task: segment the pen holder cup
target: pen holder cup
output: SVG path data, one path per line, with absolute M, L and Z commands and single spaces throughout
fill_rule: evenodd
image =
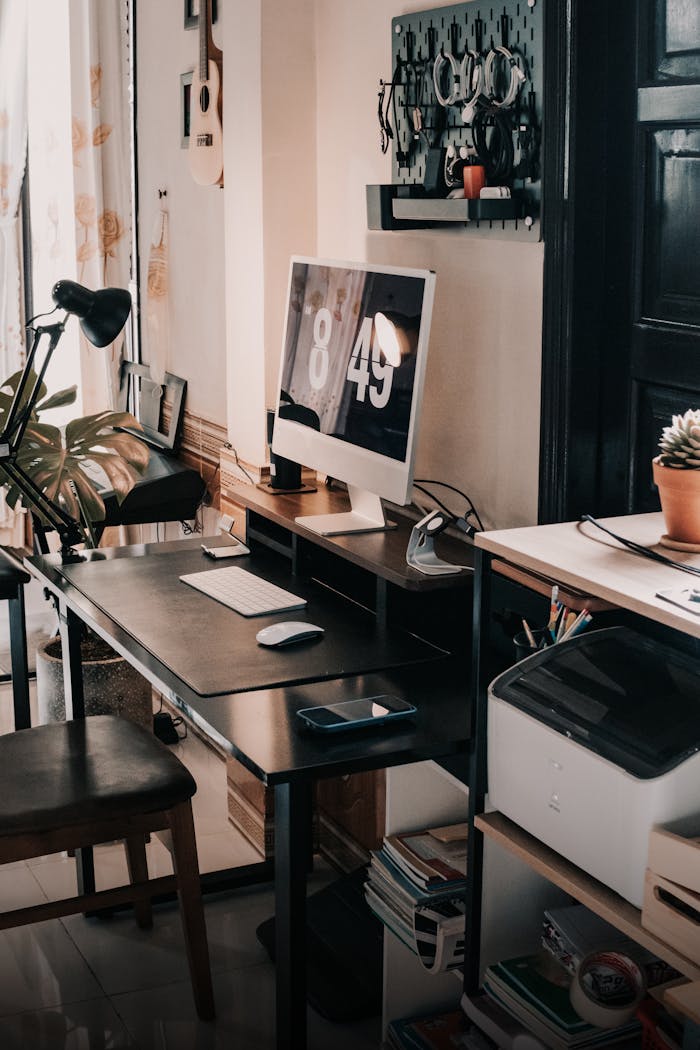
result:
M 535 648 L 532 647 L 525 632 L 521 631 L 515 634 L 513 638 L 513 642 L 515 651 L 515 661 L 518 662 L 530 656 L 540 648 L 542 642 L 549 638 L 549 633 L 547 629 L 537 629 L 531 631 L 536 644 Z

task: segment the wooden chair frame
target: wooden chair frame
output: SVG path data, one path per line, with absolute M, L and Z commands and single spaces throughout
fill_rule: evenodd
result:
M 169 809 L 37 832 L 0 835 L 0 865 L 57 852 L 82 848 L 120 839 L 124 840 L 131 884 L 114 888 L 0 913 L 0 929 L 6 929 L 77 913 L 133 902 L 138 925 L 143 929 L 152 926 L 151 898 L 157 894 L 177 889 L 194 999 L 198 1015 L 202 1020 L 213 1020 L 215 1013 L 207 937 L 199 875 L 191 802 L 187 800 Z M 146 835 L 152 832 L 170 832 L 162 838 L 173 858 L 174 875 L 149 880 L 145 847 Z

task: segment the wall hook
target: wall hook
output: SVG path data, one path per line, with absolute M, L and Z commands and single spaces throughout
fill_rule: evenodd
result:
M 167 196 L 167 190 L 165 189 L 158 189 L 158 195 L 159 199 L 161 199 Z

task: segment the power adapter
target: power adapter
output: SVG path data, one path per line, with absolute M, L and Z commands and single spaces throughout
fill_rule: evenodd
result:
M 168 745 L 178 744 L 179 738 L 172 716 L 167 712 L 161 711 L 153 715 L 153 731 L 155 736 L 164 743 Z

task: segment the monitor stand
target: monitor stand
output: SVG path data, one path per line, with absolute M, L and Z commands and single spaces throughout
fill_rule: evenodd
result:
M 320 515 L 300 516 L 295 518 L 295 522 L 323 536 L 328 536 L 383 531 L 396 528 L 396 523 L 386 520 L 380 497 L 363 489 L 348 484 L 347 488 L 352 511 Z

